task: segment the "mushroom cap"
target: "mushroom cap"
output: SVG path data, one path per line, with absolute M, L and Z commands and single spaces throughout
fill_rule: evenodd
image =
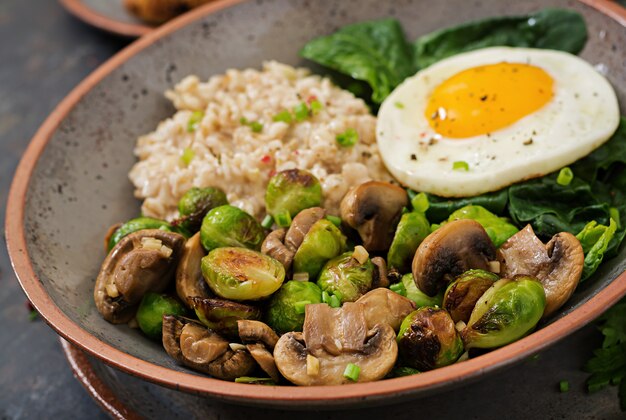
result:
M 409 299 L 386 288 L 378 288 L 368 292 L 356 301 L 356 304 L 362 305 L 368 330 L 372 328 L 379 323 L 384 323 L 391 326 L 395 332 L 399 330 L 401 324 L 405 317 L 416 309 L 415 303 Z
M 103 262 L 94 287 L 94 300 L 98 310 L 106 320 L 115 324 L 128 322 L 134 315 L 138 304 L 145 293 L 149 291 L 160 292 L 166 288 L 174 274 L 177 262 L 181 253 L 185 239 L 182 235 L 157 229 L 148 229 L 134 232 L 121 239 L 109 253 Z M 161 241 L 162 245 L 170 250 L 169 255 L 163 250 L 148 246 L 144 246 L 144 239 L 153 239 Z M 111 296 L 109 290 L 115 289 L 118 296 Z
M 284 267 L 286 272 L 289 272 L 292 264 L 295 251 L 286 246 L 283 242 L 284 241 L 287 230 L 283 228 L 272 231 L 267 235 L 262 244 L 261 248 L 261 252 L 279 261 Z
M 470 269 L 488 269 L 488 262 L 496 259 L 496 250 L 491 240 L 483 227 L 476 221 L 469 219 L 460 219 L 445 224 L 425 238 L 416 251 L 412 265 L 412 274 L 417 287 L 428 296 L 434 296 L 450 282 L 452 278 Z
M 311 304 L 306 306 L 306 319 L 303 333 L 291 332 L 284 334 L 278 341 L 274 350 L 274 357 L 277 367 L 284 377 L 296 385 L 334 385 L 352 382 L 343 375 L 348 363 L 356 364 L 360 369 L 359 382 L 366 382 L 381 379 L 393 368 L 397 357 L 397 347 L 394 330 L 387 324 L 377 324 L 368 331 L 362 306 L 355 303 L 346 303 L 343 307 L 334 309 L 325 304 Z M 307 356 L 313 356 L 319 360 L 319 373 L 308 375 L 307 370 Z
M 201 268 L 201 260 L 206 254 L 200 240 L 200 233 L 198 232 L 186 241 L 181 256 L 176 273 L 176 291 L 178 296 L 189 308 L 193 308 L 191 297 L 210 298 L 212 294 L 202 275 Z
M 387 269 L 387 265 L 385 259 L 379 256 L 371 258 L 372 265 L 373 263 L 375 267 L 372 283 L 372 288 L 384 288 L 388 287 L 390 283 L 388 277 Z
M 325 216 L 326 210 L 320 207 L 313 207 L 301 211 L 294 217 L 290 226 L 284 238 L 284 244 L 295 253 L 302 243 L 306 235 L 314 224 Z
M 243 343 L 262 343 L 269 349 L 273 350 L 279 338 L 277 334 L 267 325 L 261 321 L 249 320 L 240 320 L 237 322 L 239 335 Z
M 501 265 L 501 276 L 511 278 L 520 275 L 525 275 L 537 278 L 543 285 L 546 296 L 546 307 L 544 311 L 543 318 L 550 316 L 568 300 L 575 290 L 580 280 L 584 265 L 584 253 L 579 240 L 572 234 L 564 232 L 554 235 L 546 245 L 535 234 L 530 224 L 527 226 L 507 240 L 498 251 L 498 259 Z
M 402 208 L 408 206 L 408 196 L 404 189 L 391 183 L 376 181 L 370 181 L 351 188 L 341 201 L 340 210 L 343 222 L 357 230 L 363 242 L 363 246 L 369 251 L 382 251 L 388 249 L 393 239 L 394 232 L 402 213 Z

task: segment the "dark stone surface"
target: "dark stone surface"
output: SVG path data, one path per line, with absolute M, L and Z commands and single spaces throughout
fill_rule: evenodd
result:
M 141 382 L 106 368 L 99 368 L 108 383 L 123 381 L 129 394 L 123 395 L 127 403 L 137 404 L 138 412 L 149 406 L 155 411 L 142 411 L 151 417 L 168 417 L 181 403 L 198 404 L 188 413 L 209 418 L 291 418 L 295 415 L 304 418 L 370 418 L 369 413 L 384 418 L 505 418 L 515 419 L 538 418 L 621 418 L 614 388 L 589 396 L 583 391 L 586 374 L 579 369 L 599 341 L 599 336 L 590 325 L 548 350 L 536 360 L 526 362 L 484 380 L 447 393 L 384 409 L 330 413 L 307 413 L 297 414 L 267 410 L 240 409 L 235 407 L 207 402 Z M 6 199 L 12 176 L 21 154 L 38 127 L 61 99 L 88 73 L 122 47 L 127 42 L 87 27 L 65 13 L 55 0 L 1 0 L 0 8 L 0 218 L 4 223 Z M 60 348 L 56 334 L 41 321 L 29 321 L 25 298 L 11 269 L 3 237 L 0 249 L 0 419 L 43 418 L 107 418 L 74 378 Z M 570 380 L 570 393 L 562 394 L 557 390 L 559 380 Z M 146 404 L 146 398 L 154 398 L 154 404 Z

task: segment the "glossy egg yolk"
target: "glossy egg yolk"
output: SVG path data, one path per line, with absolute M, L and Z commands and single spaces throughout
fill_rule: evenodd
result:
M 553 79 L 541 68 L 523 63 L 500 63 L 469 68 L 454 75 L 436 87 L 429 98 L 425 113 L 431 127 L 440 135 L 451 138 L 464 138 L 489 133 L 507 126 L 543 107 L 553 97 Z

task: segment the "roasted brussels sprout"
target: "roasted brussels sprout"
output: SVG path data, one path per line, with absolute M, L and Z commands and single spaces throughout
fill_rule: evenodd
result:
M 238 336 L 237 323 L 240 320 L 256 320 L 261 318 L 261 310 L 253 306 L 227 300 L 196 297 L 191 297 L 192 306 L 200 322 L 219 334 L 226 337 L 232 338 Z
M 331 222 L 325 219 L 320 219 L 312 226 L 305 236 L 294 256 L 293 263 L 293 273 L 299 273 L 304 272 L 308 273 L 310 281 L 314 281 L 317 277 L 324 264 L 330 259 L 337 256 L 346 250 L 346 238 L 340 230 Z
M 543 286 L 537 279 L 526 276 L 519 276 L 515 280 L 505 279 L 498 280 L 488 289 L 478 301 L 462 334 L 466 349 L 475 348 L 493 348 L 503 346 L 521 338 L 533 329 L 541 318 L 546 305 L 546 299 Z
M 181 218 L 180 225 L 192 232 L 197 232 L 200 228 L 202 220 L 208 211 L 216 207 L 229 204 L 224 192 L 220 189 L 211 187 L 205 188 L 201 188 L 193 187 L 184 194 L 179 201 L 178 207 Z
M 402 215 L 389 250 L 387 258 L 388 269 L 396 271 L 400 273 L 405 273 L 411 270 L 411 266 L 412 260 L 419 245 L 430 233 L 430 224 L 423 213 L 413 212 Z
M 267 212 L 272 215 L 277 225 L 281 227 L 286 227 L 290 225 L 292 218 L 302 210 L 312 207 L 320 206 L 322 199 L 322 188 L 318 179 L 309 172 L 297 169 L 292 169 L 279 172 L 271 178 L 268 184 L 265 196 L 265 200 Z
M 264 238 L 264 231 L 259 222 L 246 212 L 236 207 L 227 205 L 214 208 L 207 213 L 202 222 L 201 231 L 201 241 L 204 248 L 208 251 L 222 247 L 241 247 L 259 250 Z
M 476 269 L 469 270 L 457 277 L 455 281 L 449 285 L 444 295 L 443 308 L 449 312 L 455 324 L 460 321 L 467 323 L 476 304 L 485 291 L 489 289 L 499 278 L 496 274 L 483 270 Z
M 292 331 L 302 331 L 305 315 L 305 308 L 307 304 L 322 303 L 322 292 L 318 285 L 312 282 L 289 281 L 282 285 L 278 292 L 273 295 L 269 304 L 266 315 L 266 321 L 272 328 L 281 334 Z
M 471 219 L 476 221 L 481 224 L 492 241 L 496 248 L 500 247 L 505 241 L 518 232 L 518 229 L 505 218 L 497 216 L 481 206 L 475 205 L 468 205 L 453 212 L 448 218 L 448 222 L 460 219 Z
M 159 229 L 168 232 L 176 232 L 182 234 L 186 237 L 190 237 L 186 230 L 177 228 L 165 221 L 149 217 L 137 217 L 139 218 L 132 219 L 124 223 L 110 235 L 108 243 L 108 249 L 109 251 L 124 237 L 129 234 L 140 230 L 151 229 Z
M 341 303 L 350 302 L 354 302 L 370 290 L 372 283 L 374 272 L 374 266 L 368 257 L 364 263 L 361 263 L 354 257 L 352 252 L 347 252 L 328 261 L 320 273 L 317 283 L 322 290 L 337 297 Z
M 162 333 L 162 321 L 163 315 L 184 315 L 186 311 L 184 305 L 174 298 L 168 295 L 150 292 L 147 292 L 143 297 L 136 314 L 136 320 L 141 330 L 149 337 L 156 340 L 160 340 Z
M 402 323 L 397 337 L 399 356 L 404 366 L 412 367 L 421 371 L 430 370 L 449 365 L 455 362 L 463 352 L 463 343 L 456 329 L 455 324 L 446 311 L 442 309 L 429 307 L 423 307 L 409 314 Z
M 443 291 L 432 297 L 427 295 L 418 289 L 411 273 L 408 273 L 403 276 L 400 283 L 398 285 L 400 290 L 395 290 L 415 303 L 417 308 L 428 306 L 441 306 L 443 299 Z
M 223 298 L 237 301 L 248 300 L 257 300 L 270 295 L 280 288 L 284 280 L 285 270 L 281 263 L 274 259 L 257 251 L 236 247 L 215 248 L 206 256 L 201 261 L 202 272 L 205 280 L 213 292 Z

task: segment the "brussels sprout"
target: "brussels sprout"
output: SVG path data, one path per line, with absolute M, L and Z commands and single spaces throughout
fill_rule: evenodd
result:
M 295 169 L 280 171 L 271 178 L 268 184 L 265 196 L 265 200 L 267 212 L 274 217 L 275 222 L 281 227 L 285 227 L 289 226 L 292 217 L 301 211 L 307 208 L 320 206 L 322 199 L 322 188 L 318 179 L 310 173 L 306 171 Z
M 293 331 L 302 331 L 304 320 L 304 309 L 307 304 L 322 303 L 322 291 L 314 282 L 288 281 L 282 285 L 278 292 L 272 296 L 266 315 L 267 323 L 280 334 Z
M 372 284 L 374 272 L 374 265 L 369 258 L 361 265 L 357 259 L 353 258 L 353 252 L 347 252 L 328 261 L 320 273 L 317 283 L 323 291 L 336 296 L 342 304 L 346 302 L 353 302 L 370 290 Z
M 419 289 L 417 287 L 411 273 L 407 273 L 402 277 L 401 282 L 404 288 L 405 292 L 405 296 L 414 302 L 418 308 L 426 306 L 441 306 L 443 299 L 443 292 L 441 292 L 436 295 L 432 297 L 428 296 Z
M 192 306 L 199 320 L 205 325 L 214 331 L 221 335 L 229 337 L 238 337 L 237 320 L 257 320 L 261 318 L 261 313 L 260 309 L 250 305 L 220 299 L 216 299 L 197 297 L 190 297 Z
M 201 260 L 201 266 L 203 277 L 213 292 L 223 298 L 237 301 L 246 300 L 256 300 L 270 295 L 279 289 L 284 280 L 285 274 L 284 268 L 280 262 L 262 253 L 244 248 L 232 247 L 215 248 Z
M 518 232 L 518 229 L 505 218 L 497 216 L 481 206 L 475 205 L 468 205 L 457 210 L 449 216 L 448 222 L 460 219 L 471 219 L 476 221 L 481 224 L 494 244 L 496 248 L 500 247 L 505 241 Z
M 541 318 L 546 304 L 546 299 L 543 286 L 538 280 L 527 276 L 519 276 L 515 280 L 505 279 L 498 280 L 490 287 L 477 302 L 465 329 L 462 333 L 462 337 L 467 349 L 474 348 L 491 348 L 503 346 L 524 336 L 533 329 Z
M 108 249 L 109 251 L 124 237 L 129 234 L 140 230 L 151 229 L 159 229 L 164 231 L 180 233 L 187 238 L 190 236 L 188 231 L 186 229 L 175 227 L 165 221 L 149 217 L 139 217 L 130 220 L 121 225 L 110 237 L 108 244 Z
M 346 242 L 346 238 L 340 230 L 331 222 L 325 219 L 316 221 L 305 236 L 294 256 L 293 263 L 293 273 L 299 273 L 304 272 L 308 273 L 310 280 L 316 279 L 324 264 L 330 259 L 339 255 L 347 249 Z
M 200 228 L 203 218 L 209 210 L 223 205 L 227 205 L 228 201 L 224 192 L 220 189 L 211 187 L 205 188 L 201 188 L 193 187 L 184 194 L 179 201 L 178 206 L 179 212 L 182 217 L 180 225 L 193 232 L 197 232 Z
M 203 247 L 208 251 L 216 248 L 225 247 L 241 247 L 259 250 L 264 238 L 264 230 L 258 221 L 246 212 L 236 207 L 228 205 L 224 205 L 211 209 L 203 219 L 200 234 Z
M 408 315 L 402 323 L 397 337 L 399 356 L 403 365 L 423 371 L 430 370 L 449 365 L 455 362 L 463 352 L 463 342 L 458 334 L 453 321 L 445 310 L 431 307 L 422 307 Z
M 147 292 L 143 297 L 136 313 L 136 320 L 141 330 L 149 337 L 156 340 L 160 340 L 162 333 L 162 321 L 163 315 L 184 315 L 186 312 L 186 307 L 173 297 L 167 295 L 151 292 Z
M 461 275 L 452 283 L 447 288 L 444 295 L 443 308 L 449 312 L 455 324 L 460 321 L 467 323 L 478 299 L 500 278 L 496 274 L 480 269 L 473 269 L 467 271 Z
M 388 268 L 403 273 L 411 271 L 411 264 L 415 253 L 419 245 L 430 233 L 430 225 L 423 213 L 412 212 L 402 215 L 389 250 L 387 258 Z

